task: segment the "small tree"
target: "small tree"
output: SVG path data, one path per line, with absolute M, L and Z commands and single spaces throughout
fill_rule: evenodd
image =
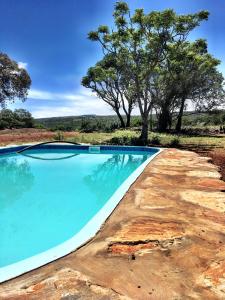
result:
M 0 112 L 0 129 L 10 128 L 8 129 L 17 128 L 29 128 L 33 127 L 34 124 L 34 120 L 31 114 L 31 113 L 24 109 L 17 109 L 13 112 L 12 110 L 8 109 L 2 109 Z
M 14 123 L 15 121 L 13 111 L 9 109 L 2 109 L 0 112 L 0 129 L 4 129 L 7 128 L 12 129 L 14 127 Z
M 33 127 L 34 125 L 34 120 L 30 112 L 24 109 L 17 109 L 14 111 L 14 115 L 15 123 L 17 123 L 16 127 L 29 128 Z
M 19 99 L 23 101 L 26 99 L 31 83 L 31 80 L 26 70 L 18 66 L 17 62 L 14 61 L 9 58 L 6 54 L 2 53 L 0 53 L 0 106 L 4 108 L 6 105 L 8 101 L 14 101 L 15 99 Z

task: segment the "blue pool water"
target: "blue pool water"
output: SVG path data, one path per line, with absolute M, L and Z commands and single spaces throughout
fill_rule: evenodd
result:
M 90 154 L 87 150 L 63 149 L 40 149 L 27 151 L 23 154 L 14 154 L 0 155 L 0 268 L 23 260 L 48 250 L 62 243 L 71 238 L 79 232 L 107 202 L 110 198 L 131 173 L 156 152 L 101 151 L 101 154 Z

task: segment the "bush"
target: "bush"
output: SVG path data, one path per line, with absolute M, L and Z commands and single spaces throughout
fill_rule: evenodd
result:
M 170 145 L 172 147 L 179 147 L 181 143 L 180 142 L 180 141 L 179 137 L 175 137 L 171 140 Z
M 6 128 L 8 128 L 8 122 L 4 120 L 0 119 L 0 130 L 2 130 Z
M 95 124 L 91 124 L 91 122 L 87 120 L 83 119 L 82 118 L 82 122 L 80 127 L 80 131 L 86 133 L 90 133 L 97 130 L 97 125 Z
M 58 125 L 53 128 L 50 129 L 53 131 L 73 131 L 73 127 L 69 125 L 58 124 L 60 125 Z
M 14 115 L 13 111 L 12 111 L 9 109 L 2 109 L 0 113 L 0 118 L 1 128 L 4 129 L 6 128 L 11 129 L 14 127 Z
M 2 109 L 0 112 L 0 129 L 4 129 L 9 128 L 9 129 L 16 128 L 30 128 L 34 126 L 34 121 L 32 116 L 31 113 L 24 109 L 15 109 L 14 113 L 12 110 L 8 109 Z
M 54 139 L 54 140 L 59 141 L 63 141 L 64 139 L 64 134 L 61 132 L 59 131 L 55 134 Z
M 150 138 L 150 143 L 156 145 L 160 145 L 161 142 L 160 137 L 159 135 L 153 135 L 151 139 Z
M 109 144 L 120 145 L 128 145 L 130 144 L 129 137 L 125 136 L 120 136 L 122 137 L 113 137 L 109 142 Z
M 15 123 L 15 127 L 20 128 L 32 128 L 34 125 L 34 121 L 32 116 L 30 112 L 24 109 L 15 109 L 14 114 Z
M 142 125 L 142 121 L 140 117 L 139 116 L 135 116 L 131 118 L 131 127 L 140 127 Z
M 120 127 L 118 125 L 117 123 L 113 123 L 111 124 L 108 125 L 108 124 L 102 128 L 104 132 L 109 132 L 107 133 L 113 132 Z
M 108 142 L 109 144 L 118 145 L 123 145 L 138 146 L 142 145 L 140 139 L 136 137 L 126 136 L 122 136 L 118 137 L 114 137 L 110 140 Z
M 39 129 L 46 129 L 44 125 L 42 124 L 37 123 L 37 124 L 34 125 L 34 128 Z

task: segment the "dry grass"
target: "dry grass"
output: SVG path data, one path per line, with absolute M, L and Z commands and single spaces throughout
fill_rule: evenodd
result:
M 36 129 L 30 128 L 29 129 L 25 129 L 1 130 L 0 133 L 0 144 L 1 146 L 13 144 L 19 144 L 33 142 L 38 142 L 45 141 L 54 140 L 56 133 L 54 132 L 40 129 Z M 64 134 L 65 138 L 71 138 L 75 137 L 79 133 L 75 132 L 67 132 Z

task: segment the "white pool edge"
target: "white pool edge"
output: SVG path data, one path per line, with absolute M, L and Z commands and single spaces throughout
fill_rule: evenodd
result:
M 46 251 L 28 258 L 16 263 L 0 268 L 0 283 L 11 279 L 28 272 L 38 268 L 51 262 L 67 255 L 86 243 L 89 240 L 94 237 L 106 220 L 111 214 L 122 199 L 131 186 L 141 174 L 149 163 L 153 159 L 165 149 L 160 148 L 150 147 L 149 148 L 157 149 L 158 151 L 141 164 L 120 186 L 101 209 L 97 213 L 78 233 L 68 240 L 57 246 Z M 11 144 L 10 147 L 14 147 Z M 0 148 L 6 148 L 5 146 Z

